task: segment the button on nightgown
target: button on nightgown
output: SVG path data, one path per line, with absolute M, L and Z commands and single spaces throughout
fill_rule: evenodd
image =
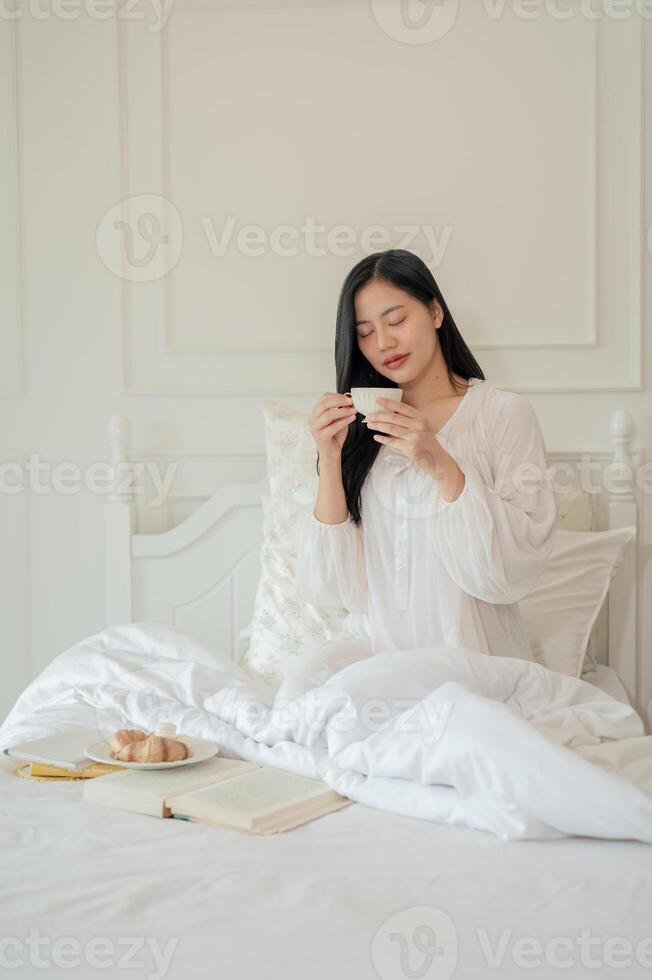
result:
M 437 436 L 444 450 L 455 459 L 465 476 L 465 486 L 456 501 L 446 502 L 438 492 L 436 481 L 397 449 L 383 443 L 363 486 L 361 498 L 362 525 L 358 528 L 349 515 L 343 523 L 327 524 L 316 519 L 312 506 L 302 520 L 296 575 L 296 597 L 319 606 L 340 606 L 350 611 L 344 625 L 354 634 L 366 636 L 374 653 L 443 644 L 462 647 L 489 655 L 532 659 L 517 603 L 532 590 L 552 550 L 556 511 L 554 494 L 546 476 L 545 446 L 536 414 L 528 398 L 473 378 L 461 402 Z

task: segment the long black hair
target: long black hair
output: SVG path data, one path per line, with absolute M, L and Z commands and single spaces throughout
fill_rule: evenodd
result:
M 357 386 L 394 387 L 398 385 L 377 372 L 358 348 L 354 299 L 357 290 L 370 280 L 387 281 L 429 306 L 434 298 L 445 313 L 437 333 L 451 383 L 458 387 L 454 374 L 467 380 L 473 377 L 484 380 L 484 375 L 478 363 L 464 341 L 436 281 L 427 265 L 415 253 L 402 249 L 390 249 L 371 254 L 360 261 L 348 274 L 343 284 L 338 303 L 335 342 L 336 385 L 338 393 L 345 393 Z M 373 440 L 373 434 L 362 423 L 362 417 L 358 414 L 350 426 L 342 450 L 342 479 L 349 512 L 354 522 L 359 525 L 361 518 L 360 503 L 362 486 L 383 443 Z M 319 458 L 316 469 L 319 474 Z

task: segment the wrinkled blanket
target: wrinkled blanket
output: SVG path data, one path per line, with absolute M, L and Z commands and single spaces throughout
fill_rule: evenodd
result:
M 173 721 L 184 734 L 215 740 L 226 757 L 248 759 L 322 779 L 339 792 L 364 805 L 426 820 L 471 827 L 495 834 L 506 840 L 584 836 L 652 842 L 652 740 L 635 710 L 583 680 L 572 678 L 531 662 L 440 646 L 366 656 L 312 683 L 284 685 L 276 692 L 253 679 L 226 655 L 177 630 L 146 623 L 109 628 L 86 639 L 61 654 L 24 690 L 0 730 L 0 748 L 74 728 L 92 728 L 102 739 L 120 727 L 152 728 L 162 720 Z

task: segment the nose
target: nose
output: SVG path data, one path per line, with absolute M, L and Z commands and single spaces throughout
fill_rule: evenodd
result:
M 384 327 L 377 327 L 377 341 L 379 350 L 383 353 L 388 349 L 388 345 L 393 346 L 391 343 L 391 332 Z

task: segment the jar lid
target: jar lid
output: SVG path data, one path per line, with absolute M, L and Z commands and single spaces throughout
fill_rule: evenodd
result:
M 171 737 L 175 735 L 177 731 L 177 727 L 175 724 L 167 722 L 159 722 L 154 729 L 154 734 L 161 737 Z

